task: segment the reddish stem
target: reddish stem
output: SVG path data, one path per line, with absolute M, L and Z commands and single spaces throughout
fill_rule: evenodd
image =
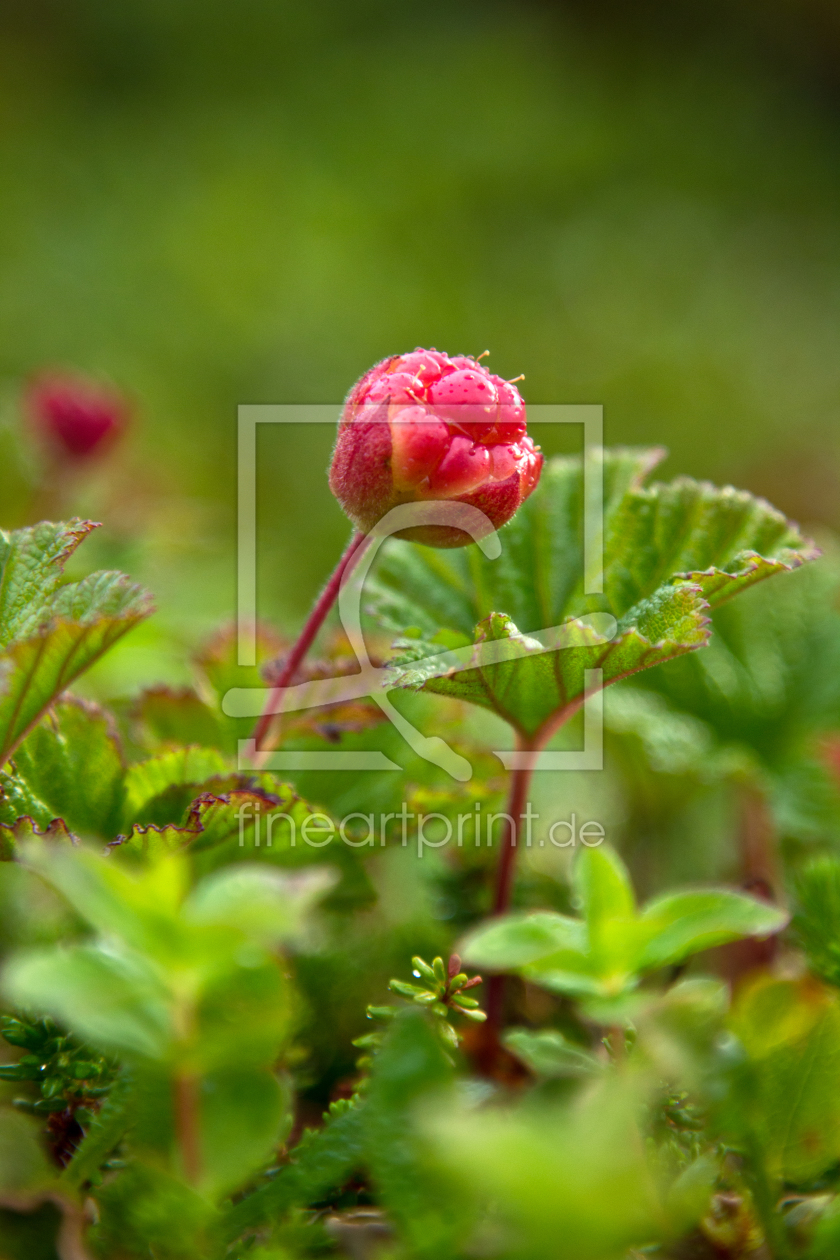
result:
M 539 747 L 520 738 L 517 742 L 517 751 L 530 754 L 527 765 L 516 769 L 512 773 L 506 812 L 510 818 L 506 821 L 496 879 L 496 886 L 492 912 L 493 916 L 505 914 L 509 907 L 514 879 L 519 825 L 527 803 L 527 796 Z M 487 993 L 487 1020 L 485 1027 L 491 1041 L 496 1044 L 502 1023 L 505 985 L 505 975 L 490 976 Z
M 288 686 L 308 651 L 338 595 L 344 574 L 349 569 L 364 538 L 364 534 L 355 532 L 330 578 L 315 603 L 294 646 L 286 658 L 279 676 L 274 684 L 264 711 L 254 731 L 255 752 L 269 751 L 261 747 L 268 733 L 275 715 L 273 709 L 284 689 Z
M 512 773 L 506 812 L 509 816 L 504 829 L 501 854 L 496 879 L 496 889 L 492 911 L 492 915 L 500 915 L 505 913 L 509 907 L 515 868 L 516 851 L 519 829 L 519 821 L 525 809 L 527 795 L 538 751 L 520 739 L 517 751 L 531 754 L 527 766 L 518 768 Z
M 513 824 L 506 822 L 496 880 L 496 886 L 492 914 L 499 915 L 506 913 L 509 907 L 515 874 L 518 821 L 523 813 L 534 767 L 540 751 L 561 726 L 581 708 L 585 699 L 583 695 L 550 716 L 529 740 L 518 735 L 517 751 L 530 754 L 526 765 L 512 772 L 506 812 L 513 820 Z M 504 1013 L 504 997 L 506 978 L 502 973 L 489 977 L 487 993 L 487 1020 L 483 1027 L 483 1042 L 479 1056 L 481 1065 L 488 1075 L 492 1075 L 500 1054 L 504 1054 L 499 1039 Z
M 175 1129 L 186 1180 L 195 1186 L 201 1177 L 201 1154 L 199 1124 L 200 1103 L 198 1078 L 191 1074 L 177 1074 L 173 1080 L 173 1094 Z

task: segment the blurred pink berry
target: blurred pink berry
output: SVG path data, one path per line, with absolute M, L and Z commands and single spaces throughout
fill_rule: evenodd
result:
M 102 453 L 125 426 L 128 416 L 128 404 L 122 396 L 89 379 L 68 374 L 50 373 L 36 378 L 28 388 L 26 401 L 28 411 L 34 423 L 55 454 L 79 461 L 87 460 Z
M 474 358 L 418 349 L 409 354 L 393 356 L 375 365 L 355 384 L 344 404 L 330 470 L 330 488 L 357 529 L 366 533 L 392 508 L 403 503 L 446 499 L 480 508 L 496 529 L 508 521 L 537 485 L 544 458 L 527 433 L 525 405 L 515 385 L 495 376 Z M 438 547 L 459 547 L 471 541 L 471 536 L 453 526 L 419 526 L 402 532 L 404 537 Z

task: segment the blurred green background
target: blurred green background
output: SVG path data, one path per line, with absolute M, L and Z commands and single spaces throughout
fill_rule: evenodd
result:
M 0 524 L 23 524 L 37 468 L 21 433 L 20 392 L 31 372 L 58 364 L 115 381 L 135 402 L 133 430 L 121 449 L 77 490 L 73 508 L 106 522 L 85 560 L 124 567 L 155 590 L 161 613 L 100 668 L 94 687 L 111 694 L 147 681 L 187 679 L 184 651 L 234 610 L 235 406 L 241 402 L 337 402 L 372 361 L 419 344 L 474 354 L 490 347 L 492 368 L 506 376 L 525 373 L 524 394 L 532 402 L 602 402 L 608 442 L 665 443 L 673 453 L 664 470 L 735 482 L 765 495 L 808 526 L 840 526 L 837 319 L 840 300 L 840 11 L 832 0 L 517 3 L 240 0 L 2 0 L 0 24 Z M 263 613 L 291 629 L 331 567 L 348 527 L 326 489 L 329 431 L 283 428 L 263 435 L 260 452 L 260 600 Z

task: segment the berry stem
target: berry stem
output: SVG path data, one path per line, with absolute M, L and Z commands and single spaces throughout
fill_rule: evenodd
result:
M 190 1073 L 178 1073 L 173 1079 L 173 1094 L 175 1129 L 185 1177 L 190 1184 L 195 1185 L 200 1179 L 202 1168 L 199 1123 L 200 1110 L 199 1079 Z
M 580 697 L 570 704 L 552 714 L 529 739 L 520 734 L 517 738 L 517 752 L 529 754 L 525 764 L 512 772 L 506 808 L 506 813 L 514 821 L 505 823 L 500 860 L 496 875 L 495 895 L 491 913 L 495 916 L 505 914 L 509 908 L 514 882 L 519 821 L 527 803 L 527 796 L 538 755 L 550 739 L 583 705 L 585 697 Z M 506 978 L 502 973 L 489 977 L 487 992 L 487 1020 L 483 1027 L 483 1042 L 480 1055 L 487 1074 L 491 1076 L 501 1050 L 499 1039 L 504 1013 L 504 997 Z
M 530 754 L 527 764 L 514 770 L 511 776 L 506 812 L 509 817 L 505 824 L 500 857 L 496 875 L 496 883 L 492 914 L 496 916 L 505 914 L 509 908 L 514 879 L 519 825 L 523 813 L 536 759 L 539 754 L 539 747 L 519 737 L 517 741 L 517 751 Z M 489 978 L 487 994 L 487 1022 L 485 1027 L 493 1041 L 497 1039 L 502 1024 L 505 982 L 505 975 L 499 974 Z
M 272 744 L 262 747 L 274 719 L 274 706 L 284 690 L 289 684 L 307 653 L 338 595 L 344 574 L 348 571 L 365 536 L 362 532 L 354 532 L 334 571 L 314 604 L 297 640 L 285 660 L 281 671 L 272 689 L 264 711 L 254 730 L 255 752 L 268 752 L 276 744 L 277 736 Z

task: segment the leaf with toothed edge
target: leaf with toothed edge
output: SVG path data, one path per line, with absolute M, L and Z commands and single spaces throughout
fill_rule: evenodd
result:
M 301 842 L 302 824 L 314 816 L 312 807 L 285 784 L 275 783 L 271 792 L 259 786 L 244 786 L 218 794 L 206 790 L 193 800 L 183 821 L 176 825 L 135 824 L 128 833 L 117 838 L 109 848 L 138 856 L 189 848 L 192 854 L 206 856 L 214 854 L 229 861 L 243 856 L 243 849 L 250 860 L 259 859 L 290 865 L 306 864 L 323 860 L 323 851 Z
M 76 582 L 64 583 L 63 565 L 94 527 L 94 522 L 75 520 L 65 524 L 42 523 L 33 527 L 0 534 L 0 766 L 5 762 L 53 701 L 123 635 L 152 611 L 148 594 L 119 572 L 98 572 Z
M 546 466 L 540 486 L 499 534 L 503 554 L 490 561 L 474 546 L 444 553 L 399 542 L 390 543 L 371 580 L 372 610 L 380 622 L 402 634 L 391 668 L 395 686 L 432 691 L 471 701 L 500 714 L 526 739 L 538 742 L 565 716 L 575 711 L 585 695 L 585 670 L 602 669 L 604 686 L 703 646 L 709 641 L 709 610 L 763 578 L 796 568 L 819 553 L 775 508 L 747 493 L 681 478 L 669 484 L 643 484 L 663 451 L 619 449 L 603 452 L 604 493 L 603 530 L 604 553 L 603 596 L 587 595 L 583 569 L 584 478 L 581 458 L 556 459 Z M 486 646 L 475 660 L 462 648 L 456 669 L 441 648 L 457 641 L 478 646 L 507 638 L 510 659 L 488 662 Z M 562 625 L 564 648 L 552 650 L 545 631 Z
M 64 819 L 55 819 L 42 829 L 30 816 L 22 816 L 16 820 L 14 824 L 0 824 L 0 861 L 9 861 L 14 860 L 20 847 L 33 840 L 48 842 L 57 842 L 76 843 L 75 839 L 68 829 Z
M 111 715 L 92 702 L 66 696 L 53 706 L 46 717 L 21 744 L 15 755 L 15 769 L 35 794 L 52 812 L 52 817 L 63 819 L 73 832 L 81 836 L 96 836 L 110 841 L 119 831 L 123 806 L 125 766 L 121 744 Z

